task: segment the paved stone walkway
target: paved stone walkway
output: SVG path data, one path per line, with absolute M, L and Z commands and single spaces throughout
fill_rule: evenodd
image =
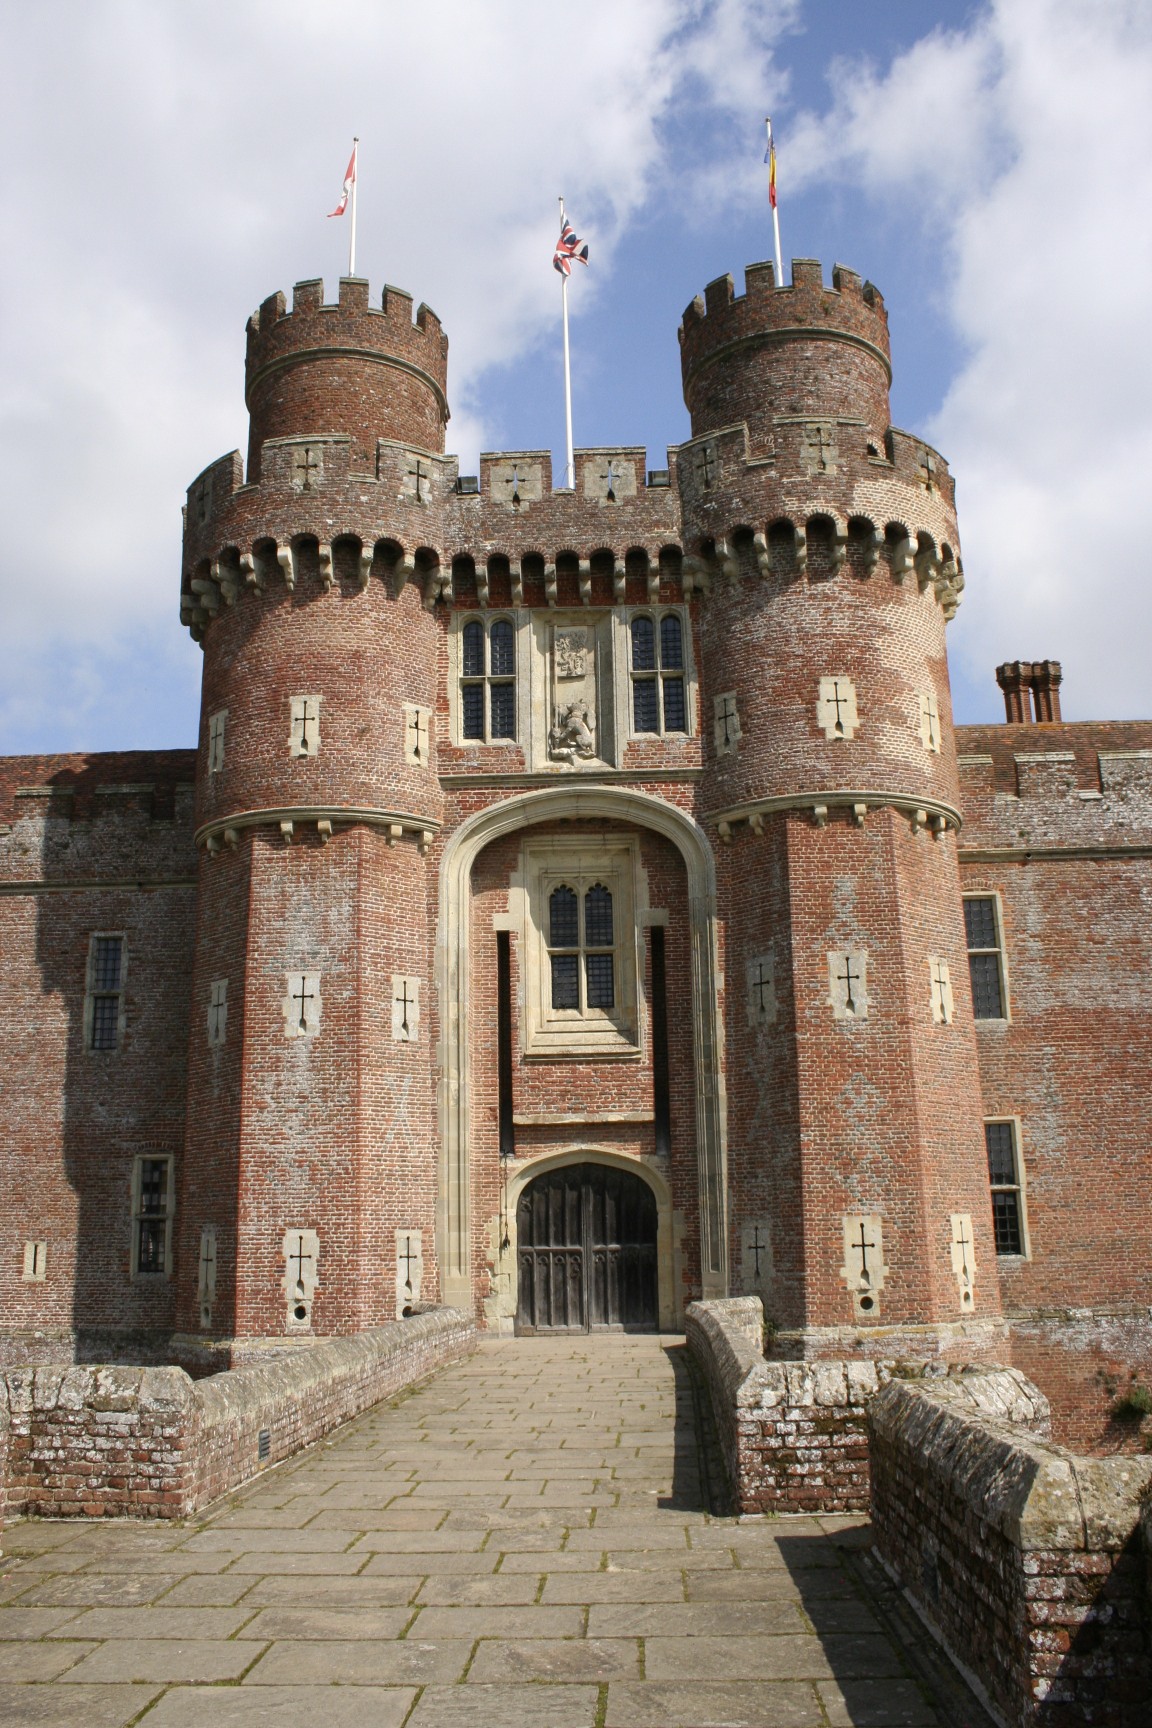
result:
M 716 1519 L 703 1509 L 691 1386 L 681 1344 L 667 1339 L 606 1336 L 558 1341 L 494 1340 L 408 1397 L 378 1406 L 319 1446 L 235 1493 L 189 1526 L 20 1522 L 7 1531 L 0 1597 L 0 1723 L 120 1728 L 141 1718 L 147 1728 L 488 1728 L 840 1728 L 921 1728 L 939 1721 L 873 1612 L 850 1559 L 851 1519 Z

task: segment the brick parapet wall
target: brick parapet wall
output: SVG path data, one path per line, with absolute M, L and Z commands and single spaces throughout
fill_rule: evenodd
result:
M 687 1341 L 707 1380 L 718 1434 L 737 1510 L 743 1513 L 846 1512 L 866 1510 L 869 1503 L 868 1409 L 871 1401 L 894 1376 L 946 1376 L 951 1400 L 974 1411 L 987 1411 L 1044 1433 L 1049 1421 L 1047 1400 L 1015 1370 L 972 1365 L 959 1368 L 937 1363 L 863 1360 L 769 1361 L 762 1353 L 763 1310 L 758 1297 L 692 1303 L 686 1312 Z
M 49 1516 L 106 1516 L 179 1517 L 191 1506 L 190 1462 L 196 1423 L 195 1388 L 186 1374 L 178 1368 L 130 1368 L 111 1366 L 46 1366 L 5 1373 L 11 1427 L 8 1484 L 9 1511 Z
M 981 1380 L 909 1383 L 893 1380 L 874 1397 L 869 1410 L 873 1522 L 879 1554 L 1003 1719 L 1017 1728 L 1043 1723 L 1068 1728 L 1089 1722 L 1101 1728 L 1147 1728 L 1152 1691 L 1146 1561 L 1140 1550 L 1141 1499 L 1152 1482 L 1152 1459 L 1078 1457 L 1047 1442 L 987 1401 L 996 1375 Z
M 1020 853 L 1051 850 L 1148 847 L 1152 842 L 1152 722 L 1090 722 L 1074 723 L 1008 724 L 957 727 L 955 736 L 959 760 L 964 828 L 961 841 L 961 858 L 988 850 Z
M 472 1318 L 457 1310 L 437 1308 L 350 1338 L 328 1340 L 304 1351 L 195 1382 L 180 1368 L 54 1367 L 10 1371 L 0 1377 L 0 1483 L 8 1513 L 48 1516 L 181 1518 L 237 1486 L 265 1466 L 292 1455 L 367 1408 L 471 1351 L 476 1337 Z M 266 1457 L 259 1457 L 259 1436 L 267 1432 Z

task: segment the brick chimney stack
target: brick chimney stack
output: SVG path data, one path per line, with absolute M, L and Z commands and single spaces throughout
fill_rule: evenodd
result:
M 1059 690 L 1062 679 L 1062 670 L 1059 661 L 1048 660 L 1033 662 L 1022 661 L 1002 663 L 996 670 L 997 681 L 1004 694 L 1007 722 L 1011 724 L 1048 723 L 1061 721 Z

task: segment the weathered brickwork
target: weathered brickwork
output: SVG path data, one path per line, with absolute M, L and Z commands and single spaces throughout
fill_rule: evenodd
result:
M 1028 1255 L 1000 1257 L 1004 1305 L 1013 1318 L 1014 1360 L 1050 1393 L 1060 1439 L 1077 1446 L 1116 1446 L 1133 1430 L 1111 1420 L 1114 1397 L 1133 1369 L 1146 1381 L 1152 1376 L 1152 1328 L 1146 1267 L 1132 1246 L 1152 1234 L 1146 1082 L 1150 1047 L 1144 983 L 1152 969 L 1152 726 L 1145 723 L 971 726 L 959 732 L 965 817 L 960 859 L 963 890 L 999 896 L 1005 958 L 1006 1018 L 976 1021 L 984 1115 L 1018 1119 Z
M 647 1237 L 593 1244 L 587 1218 L 562 1243 L 531 1243 L 536 1277 L 647 1279 L 632 1317 L 607 1294 L 607 1322 L 680 1325 L 687 1302 L 743 1293 L 763 1301 L 788 1411 L 788 1361 L 1018 1360 L 1032 1367 L 1079 1438 L 1109 1444 L 1109 1404 L 1091 1376 L 1144 1370 L 1148 1283 L 1128 1243 L 1149 1234 L 1145 1089 L 1152 725 L 953 727 L 944 632 L 964 587 L 953 483 L 942 456 L 889 424 L 890 347 L 883 298 L 850 271 L 798 260 L 788 288 L 765 265 L 713 283 L 685 312 L 679 343 L 692 435 L 653 470 L 635 446 L 578 450 L 574 490 L 556 486 L 548 451 L 485 452 L 473 478 L 446 452 L 447 340 L 434 313 L 402 292 L 344 280 L 331 304 L 314 280 L 265 301 L 248 325 L 249 446 L 207 466 L 187 492 L 180 609 L 205 658 L 196 751 L 7 761 L 0 772 L 0 979 L 12 1009 L 0 1288 L 5 1361 L 180 1362 L 198 1376 L 320 1339 L 378 1328 L 430 1298 L 465 1308 L 497 1330 L 523 1323 L 518 1207 L 564 1170 L 640 1184 Z M 973 1019 L 962 892 L 999 895 L 1009 1012 L 1002 1023 Z M 1028 1255 L 995 1252 L 984 1136 L 986 1117 L 1018 1120 Z M 556 953 L 542 881 L 563 860 L 574 881 L 613 898 L 608 937 Z M 859 1504 L 862 1403 L 831 1365 L 813 1396 L 852 1455 L 826 1461 L 842 1504 Z M 128 961 L 115 1048 L 92 1049 L 89 956 L 100 933 L 124 936 Z M 140 1242 L 158 1240 L 139 1181 L 170 1159 L 174 1213 L 161 1267 L 140 1271 Z M 1042 711 L 1059 713 L 1047 661 Z
M 7 1336 L 2 1361 L 58 1359 L 79 1350 L 131 1360 L 162 1360 L 173 1319 L 171 1284 L 165 1278 L 132 1278 L 131 1252 L 133 1165 L 138 1156 L 180 1158 L 183 1142 L 188 957 L 195 906 L 196 860 L 191 838 L 192 754 L 184 752 L 11 759 L 0 765 L 0 845 L 4 890 L 0 898 L 0 966 L 8 1015 L 7 1051 L 0 1082 L 6 1128 L 0 1139 L 0 1325 Z M 91 936 L 97 931 L 120 933 L 126 944 L 123 1035 L 116 1050 L 90 1050 L 85 1038 L 85 1000 Z M 43 1243 L 43 1276 L 26 1277 L 25 1243 Z
M 1152 1695 L 1152 1633 L 1146 1593 L 1147 1556 L 1140 1535 L 1141 1501 L 1152 1479 L 1152 1459 L 1084 1459 L 1044 1441 L 985 1396 L 1001 1375 L 912 1383 L 894 1380 L 875 1397 L 869 1408 L 873 1521 L 879 1553 L 1004 1719 L 1015 1726 L 1103 1724 L 1108 1728 L 1148 1728 Z
M 985 1365 L 887 1359 L 766 1360 L 763 1309 L 759 1297 L 692 1303 L 684 1318 L 688 1344 L 706 1380 L 735 1507 L 741 1513 L 835 1513 L 867 1510 L 870 1504 L 869 1410 L 878 1392 L 894 1378 L 945 1385 L 949 1396 L 979 1412 L 1009 1419 L 1045 1437 L 1052 1426 L 1048 1400 L 1017 1370 Z
M 221 1495 L 267 1466 L 293 1454 L 372 1405 L 470 1352 L 475 1335 L 471 1318 L 453 1310 L 433 1309 L 349 1339 L 329 1340 L 266 1362 L 224 1372 L 196 1382 L 181 1368 L 43 1366 L 0 1374 L 0 1456 L 6 1455 L 7 1512 L 46 1516 L 181 1518 Z

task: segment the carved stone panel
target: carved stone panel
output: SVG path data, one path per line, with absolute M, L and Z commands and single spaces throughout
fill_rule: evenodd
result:
M 740 1287 L 746 1295 L 758 1294 L 767 1305 L 771 1295 L 773 1264 L 770 1224 L 766 1218 L 745 1221 L 741 1230 L 741 1250 Z
M 951 1237 L 951 1260 L 953 1272 L 957 1282 L 961 1310 L 967 1314 L 974 1309 L 975 1260 L 974 1256 L 972 1218 L 967 1214 L 955 1214 L 950 1217 Z
M 636 463 L 633 459 L 608 452 L 604 452 L 584 461 L 582 470 L 583 490 L 586 497 L 608 503 L 634 497 L 637 491 Z
M 529 460 L 507 460 L 494 463 L 488 472 L 492 498 L 515 509 L 541 500 L 543 496 L 543 476 L 541 462 Z
M 313 1300 L 318 1282 L 319 1238 L 316 1230 L 307 1228 L 290 1228 L 283 1234 L 282 1251 L 285 1267 L 282 1285 L 286 1301 L 286 1328 L 289 1332 L 310 1330 Z
M 880 1299 L 889 1270 L 884 1260 L 882 1219 L 877 1215 L 853 1215 L 843 1215 L 844 1262 L 839 1272 L 852 1296 L 855 1311 L 861 1318 L 874 1319 L 880 1314 Z

